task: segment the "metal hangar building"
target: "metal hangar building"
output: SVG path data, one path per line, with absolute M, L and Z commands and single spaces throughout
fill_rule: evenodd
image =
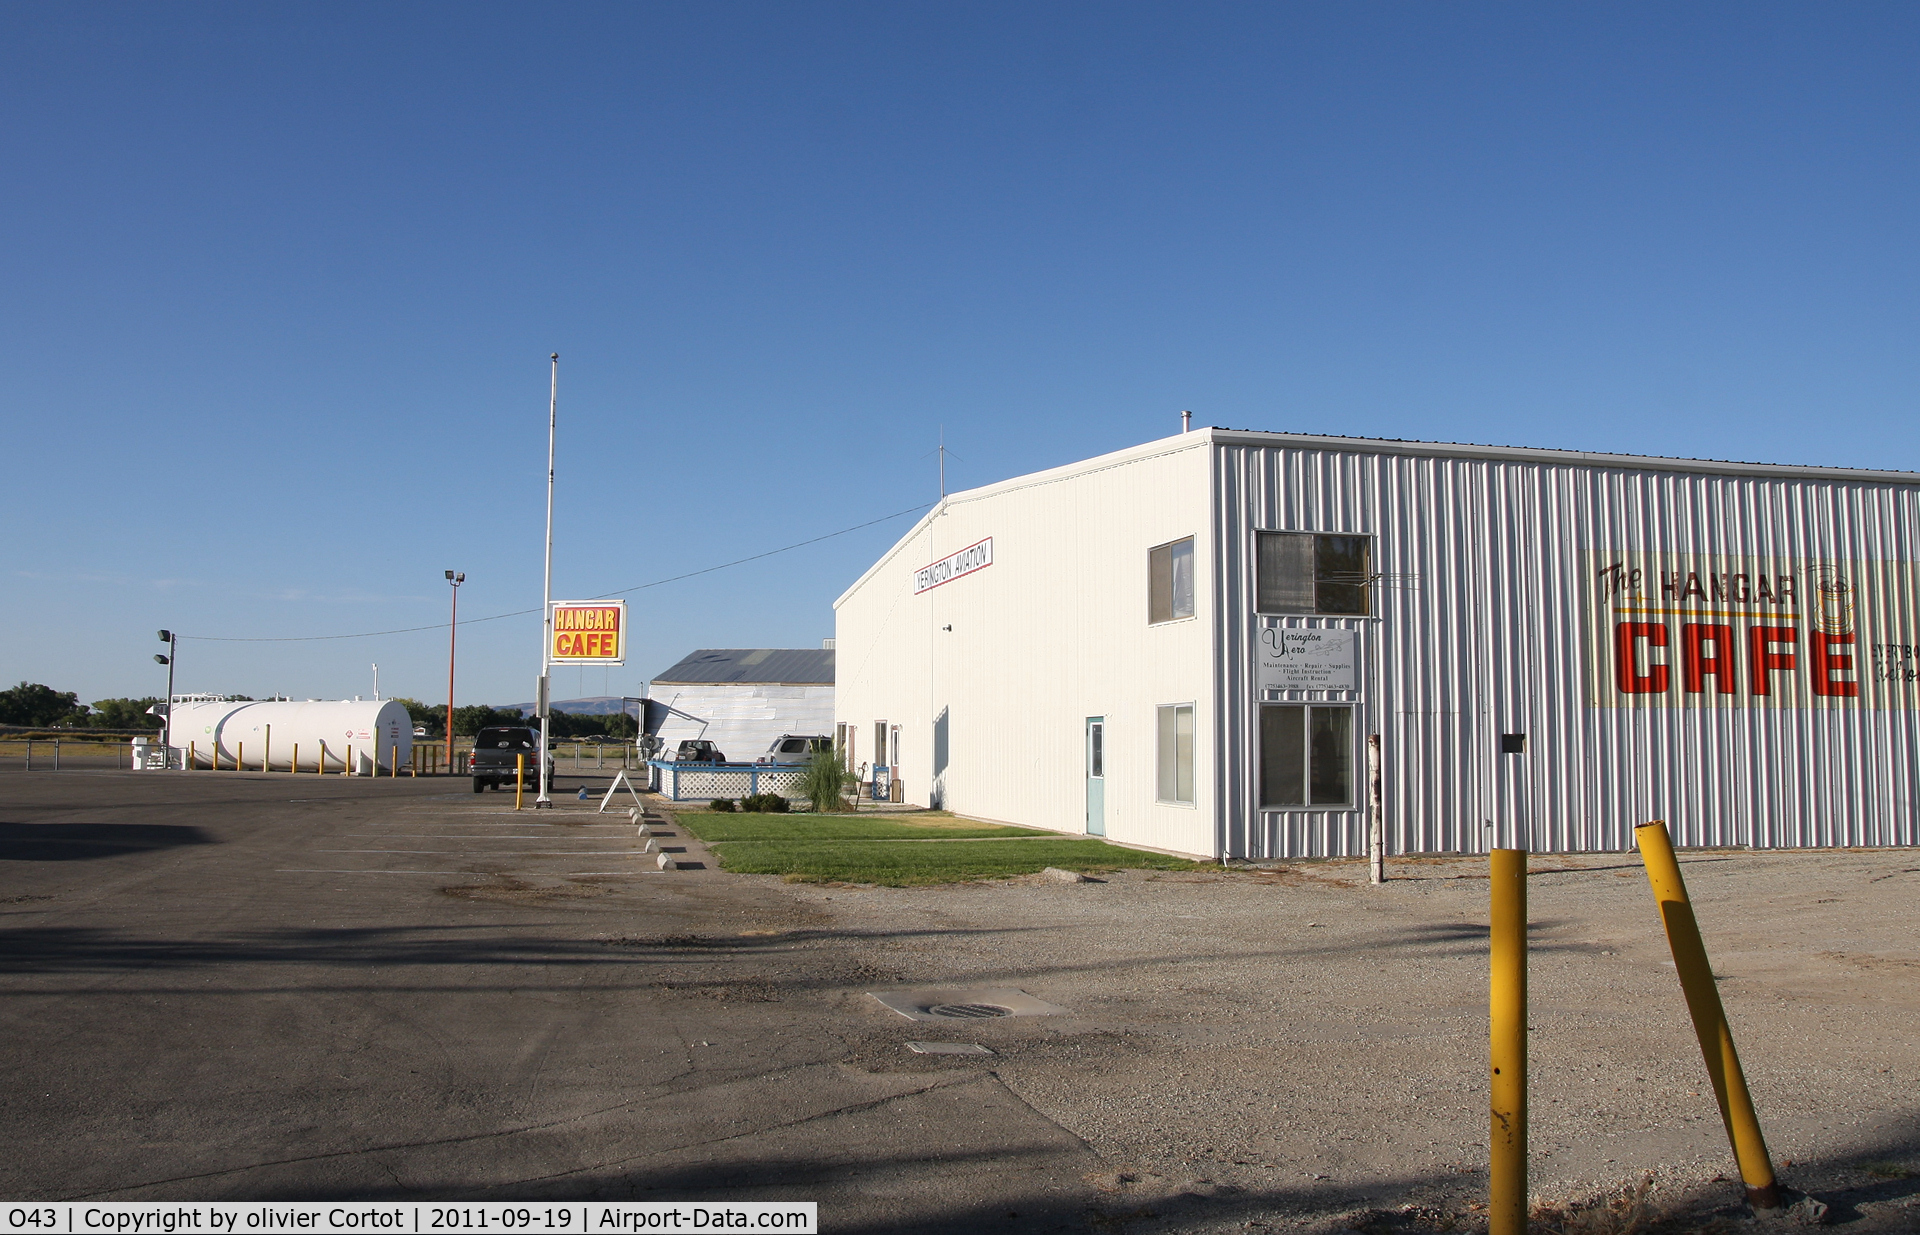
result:
M 1380 805 L 1389 853 L 1629 849 L 1634 824 L 1664 818 L 1685 846 L 1908 846 L 1920 841 L 1920 593 L 1913 564 L 1920 541 L 1920 474 L 1205 429 L 946 497 L 836 600 L 835 726 L 852 764 L 888 768 L 907 800 L 971 815 L 1224 860 L 1366 853 L 1370 740 L 1377 738 Z

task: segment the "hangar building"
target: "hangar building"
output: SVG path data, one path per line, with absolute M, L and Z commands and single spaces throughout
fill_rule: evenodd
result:
M 1365 853 L 1369 736 L 1379 736 L 1381 808 L 1390 852 L 1479 852 L 1495 845 L 1566 851 L 1629 849 L 1634 824 L 1666 818 L 1683 845 L 1911 845 L 1920 840 L 1920 582 L 1920 474 L 1204 429 L 946 497 L 837 599 L 834 716 L 852 762 L 889 767 L 907 799 L 981 817 L 1224 859 Z

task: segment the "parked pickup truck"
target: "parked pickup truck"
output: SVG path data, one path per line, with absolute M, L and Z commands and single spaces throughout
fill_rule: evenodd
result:
M 521 756 L 525 758 L 526 787 L 537 787 L 539 774 L 537 755 L 539 745 L 538 730 L 526 727 L 495 727 L 481 729 L 476 736 L 469 769 L 473 778 L 473 789 L 476 794 L 490 787 L 496 790 L 514 781 Z M 553 762 L 550 752 L 546 758 L 550 770 Z

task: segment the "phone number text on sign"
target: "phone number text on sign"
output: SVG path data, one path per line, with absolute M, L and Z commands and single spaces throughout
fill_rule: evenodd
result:
M 586 1235 L 673 1231 L 771 1231 L 813 1233 L 818 1230 L 818 1202 L 735 1202 L 715 1201 L 520 1205 L 498 1202 L 466 1204 L 402 1203 L 314 1204 L 275 1202 L 197 1203 L 123 1203 L 12 1205 L 0 1207 L 0 1235 L 107 1232 L 117 1235 L 155 1235 L 320 1232 L 325 1233 L 531 1231 Z

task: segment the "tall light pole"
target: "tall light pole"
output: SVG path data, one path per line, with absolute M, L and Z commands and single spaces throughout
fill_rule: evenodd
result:
M 553 544 L 553 510 L 555 433 L 557 418 L 557 352 L 550 355 L 551 369 L 546 517 L 545 571 L 543 589 L 543 639 L 540 676 L 538 681 L 537 704 L 540 719 L 539 788 L 535 803 L 536 808 L 551 808 L 550 779 L 547 753 L 550 736 L 549 700 L 550 692 L 549 668 L 553 636 L 553 622 L 551 592 L 551 575 Z
M 167 767 L 171 769 L 171 707 L 173 702 L 175 662 L 177 658 L 177 634 L 162 628 L 157 633 L 160 640 L 169 646 L 169 654 L 155 654 L 155 661 L 168 667 L 167 697 L 163 712 L 163 745 Z
M 451 587 L 451 606 L 449 648 L 449 683 L 445 734 L 446 732 L 448 771 L 450 777 L 454 772 L 454 680 L 455 650 L 457 631 L 457 589 L 464 581 L 464 573 L 447 570 L 445 576 Z

